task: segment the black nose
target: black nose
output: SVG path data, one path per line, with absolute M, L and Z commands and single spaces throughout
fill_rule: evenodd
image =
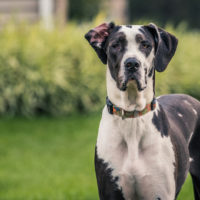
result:
M 140 62 L 135 58 L 128 58 L 124 63 L 126 68 L 129 70 L 137 71 L 140 66 Z

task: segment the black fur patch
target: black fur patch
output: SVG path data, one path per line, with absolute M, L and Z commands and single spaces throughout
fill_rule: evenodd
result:
M 151 67 L 150 71 L 149 72 L 148 77 L 152 77 L 154 71 L 154 67 Z
M 150 54 L 152 49 L 155 45 L 154 44 L 154 40 L 152 36 L 149 32 L 150 31 L 145 30 L 145 28 L 143 27 L 138 30 L 143 34 L 140 35 L 140 34 L 136 36 L 136 42 L 138 42 L 140 44 L 139 49 L 140 51 L 144 53 L 147 58 Z M 138 41 L 137 37 L 138 37 L 140 36 L 140 38 Z
M 165 70 L 168 64 L 172 58 L 175 53 L 178 42 L 178 41 L 176 38 L 176 37 L 164 30 L 159 28 L 153 24 L 149 24 L 151 25 L 143 26 L 144 29 L 149 30 L 144 32 L 148 32 L 153 36 L 155 44 L 155 51 L 156 49 L 154 63 L 155 69 L 159 72 L 161 72 Z
M 180 191 L 183 184 L 187 176 L 187 172 L 189 168 L 189 156 L 193 158 L 193 162 L 191 162 L 190 168 L 190 172 L 192 176 L 195 189 L 195 193 L 196 197 L 200 197 L 199 196 L 200 189 L 198 187 L 200 183 L 200 175 L 199 171 L 200 165 L 200 153 L 199 149 L 200 139 L 200 103 L 193 98 L 187 95 L 172 95 L 166 95 L 162 96 L 157 100 L 162 110 L 160 114 L 158 114 L 157 118 L 155 117 L 153 123 L 161 130 L 161 134 L 163 135 L 162 130 L 163 123 L 167 120 L 168 125 L 167 135 L 169 135 L 173 144 L 176 157 L 176 171 L 177 173 L 175 178 L 176 180 L 176 197 Z M 192 132 L 194 133 L 189 145 L 189 152 L 188 149 L 188 142 Z M 193 110 L 194 108 L 198 114 L 196 116 Z M 181 113 L 181 117 L 177 114 Z
M 127 28 L 132 28 L 132 25 L 126 25 Z
M 118 177 L 113 178 L 111 175 L 112 169 L 108 168 L 108 164 L 103 161 L 103 160 L 98 158 L 97 151 L 96 149 L 95 151 L 95 164 L 96 176 L 98 185 L 99 195 L 101 200 L 125 200 L 123 196 L 122 191 L 118 189 L 118 187 L 116 183 L 118 181 Z
M 120 28 L 122 27 L 117 27 L 119 28 L 115 29 L 109 37 L 106 44 L 106 49 L 108 60 L 108 64 L 111 76 L 116 81 L 118 88 L 122 90 L 122 84 L 121 80 L 118 76 L 118 75 L 120 68 L 121 59 L 122 59 L 124 54 L 126 51 L 127 42 L 125 34 L 122 32 L 120 32 Z
M 166 116 L 164 112 L 163 113 L 163 109 L 161 105 L 160 108 L 160 110 L 159 110 L 157 115 L 154 111 L 154 115 L 152 121 L 155 126 L 159 132 L 160 132 L 162 137 L 164 136 L 168 136 L 168 130 L 169 124 Z
M 145 84 L 147 84 L 147 68 L 145 68 Z

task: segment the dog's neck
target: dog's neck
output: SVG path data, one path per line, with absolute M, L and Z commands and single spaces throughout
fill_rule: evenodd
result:
M 126 91 L 121 91 L 117 88 L 115 80 L 112 78 L 108 67 L 107 70 L 106 78 L 107 86 L 107 93 L 108 97 L 113 104 L 127 111 L 131 111 L 136 110 L 140 111 L 144 109 L 146 105 L 152 102 L 154 96 L 153 87 L 153 82 L 152 77 L 147 79 L 147 87 L 142 91 L 138 91 L 135 81 L 133 81 L 129 82 Z

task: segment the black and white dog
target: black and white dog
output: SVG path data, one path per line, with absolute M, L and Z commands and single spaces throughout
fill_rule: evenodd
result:
M 96 147 L 95 162 L 96 175 L 98 184 L 100 200 L 175 200 L 186 178 L 189 170 L 191 174 L 194 188 L 195 200 L 200 200 L 200 102 L 193 98 L 187 95 L 179 94 L 166 95 L 156 98 L 154 96 L 155 74 L 155 70 L 160 72 L 164 71 L 176 51 L 178 41 L 173 35 L 159 28 L 155 24 L 150 24 L 145 26 L 133 25 L 127 25 L 117 26 L 113 23 L 104 23 L 89 31 L 85 36 L 98 55 L 102 62 L 108 65 L 106 77 L 107 81 L 107 104 L 104 108 L 100 125 Z

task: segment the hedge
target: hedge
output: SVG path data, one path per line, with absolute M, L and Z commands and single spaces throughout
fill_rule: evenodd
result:
M 53 116 L 66 115 L 75 112 L 92 112 L 101 109 L 104 105 L 106 93 L 105 84 L 105 72 L 106 68 L 97 57 L 95 53 L 84 38 L 85 32 L 95 24 L 85 24 L 79 25 L 71 23 L 67 25 L 64 29 L 45 30 L 38 25 L 30 26 L 23 24 L 13 25 L 9 25 L 0 30 L 0 115 L 16 115 L 31 116 L 45 114 Z M 187 32 L 182 28 L 175 30 L 170 27 L 166 28 L 179 38 L 179 47 L 173 60 L 165 72 L 157 75 L 156 90 L 158 95 L 165 93 L 186 92 L 200 99 L 200 45 L 200 33 L 196 32 Z

